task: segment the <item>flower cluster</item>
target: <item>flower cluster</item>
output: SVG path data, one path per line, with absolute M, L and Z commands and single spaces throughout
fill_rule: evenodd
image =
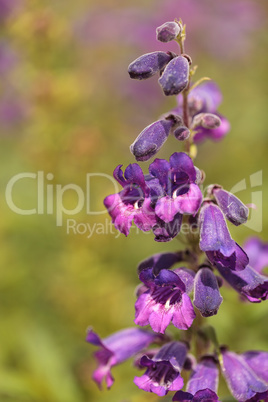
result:
M 217 184 L 209 185 L 204 193 L 201 188 L 206 174 L 192 163 L 196 153 L 196 144 L 207 137 L 216 140 L 223 138 L 229 129 L 229 123 L 217 110 L 222 98 L 217 85 L 207 79 L 191 82 L 196 70 L 192 65 L 191 58 L 184 53 L 185 26 L 176 20 L 157 27 L 157 39 L 162 42 L 177 41 L 181 54 L 159 51 L 143 55 L 130 64 L 128 70 L 131 78 L 143 80 L 159 73 L 159 83 L 165 95 L 177 95 L 177 106 L 144 129 L 129 148 L 137 161 L 147 161 L 157 153 L 171 134 L 185 144 L 185 152 L 174 152 L 168 160 L 156 159 L 150 163 L 147 175 L 137 163 L 129 164 L 123 173 L 121 164 L 114 169 L 114 177 L 122 187 L 121 192 L 106 196 L 104 203 L 117 230 L 128 236 L 133 221 L 141 231 L 152 231 L 157 242 L 168 242 L 180 233 L 183 223 L 190 229 L 184 236 L 185 249 L 174 252 L 158 253 L 141 262 L 138 267 L 138 275 L 141 283 L 138 287 L 134 323 L 142 327 L 150 326 L 152 330 L 135 328 L 125 329 L 103 340 L 90 329 L 86 341 L 100 347 L 96 354 L 99 365 L 93 376 L 99 386 L 104 378 L 108 387 L 112 385 L 111 367 L 133 356 L 137 367 L 145 370 L 143 375 L 134 379 L 134 383 L 142 390 L 164 396 L 170 391 L 175 391 L 172 401 L 219 401 L 218 392 L 219 372 L 221 371 L 233 396 L 240 402 L 268 400 L 268 352 L 252 351 L 238 354 L 219 344 L 214 330 L 208 331 L 200 323 L 202 317 L 210 317 L 217 314 L 223 301 L 220 289 L 226 283 L 236 290 L 242 299 L 255 303 L 268 299 L 268 278 L 262 271 L 268 263 L 268 245 L 255 238 L 248 239 L 243 248 L 234 241 L 227 226 L 227 221 L 236 226 L 246 223 L 249 215 L 249 208 L 233 194 Z M 165 332 L 170 323 L 179 330 L 183 331 L 179 341 Z M 193 338 L 200 344 L 200 339 L 205 339 L 196 359 L 191 353 Z M 190 378 L 184 391 L 183 370 L 190 370 Z M 152 343 L 159 343 L 158 347 L 148 348 Z

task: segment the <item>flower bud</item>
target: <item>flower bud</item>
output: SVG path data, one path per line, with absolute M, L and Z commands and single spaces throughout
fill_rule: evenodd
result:
M 186 127 L 184 126 L 180 126 L 182 127 L 177 127 L 174 131 L 174 135 L 177 140 L 182 141 L 183 141 L 189 138 L 190 134 L 190 130 Z
M 159 79 L 159 83 L 163 90 L 165 95 L 168 96 L 173 95 L 177 95 L 181 92 L 186 88 L 188 84 L 189 74 L 189 63 L 186 58 L 182 56 L 178 56 L 171 60 L 167 65 L 162 75 Z
M 218 282 L 214 274 L 210 269 L 205 267 L 200 269 L 197 273 L 195 277 L 194 288 L 194 298 L 193 303 L 200 312 L 204 317 L 208 317 L 212 316 L 216 314 L 223 299 L 219 292 Z
M 169 42 L 177 38 L 181 31 L 181 26 L 176 22 L 167 22 L 157 28 L 156 31 L 157 40 L 158 40 L 161 42 Z
M 228 220 L 236 226 L 244 223 L 247 221 L 249 212 L 248 207 L 243 204 L 237 197 L 230 193 L 220 188 L 214 188 L 213 194 L 219 206 Z
M 218 128 L 221 124 L 221 120 L 217 115 L 209 113 L 200 113 L 194 117 L 193 124 L 193 128 L 200 126 L 201 126 L 206 129 L 214 129 Z
M 174 123 L 172 120 L 168 120 L 164 119 L 165 120 L 160 120 L 153 123 L 145 128 L 139 135 L 134 142 L 130 147 L 130 150 L 135 157 L 137 161 L 147 161 L 157 153 L 160 149 L 166 140 Z
M 145 54 L 141 56 L 135 60 L 129 65 L 128 70 L 129 74 L 132 79 L 137 79 L 141 80 L 149 78 L 162 70 L 166 65 L 173 57 L 173 54 L 168 52 L 168 53 L 157 51 L 151 53 Z

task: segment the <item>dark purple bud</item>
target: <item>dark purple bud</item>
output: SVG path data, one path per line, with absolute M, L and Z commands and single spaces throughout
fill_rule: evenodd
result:
M 195 128 L 199 126 L 201 126 L 206 129 L 214 129 L 218 128 L 221 124 L 221 119 L 216 114 L 206 113 L 201 113 L 197 115 L 196 115 L 193 120 L 193 128 Z
M 177 140 L 182 141 L 183 141 L 189 138 L 190 134 L 190 130 L 186 127 L 184 126 L 183 126 L 176 128 L 174 131 L 174 135 Z
M 197 307 L 203 317 L 209 317 L 217 314 L 219 308 L 223 300 L 220 294 L 217 280 L 211 269 L 207 268 L 201 268 L 197 273 L 195 277 L 194 286 L 194 297 L 193 304 Z
M 219 207 L 212 203 L 205 203 L 201 210 L 199 219 L 201 227 L 200 230 L 200 247 L 202 251 L 218 251 L 222 254 L 227 257 L 234 253 L 236 243 L 232 240 L 223 215 Z
M 177 38 L 181 31 L 181 26 L 176 22 L 167 22 L 160 26 L 156 29 L 157 39 L 158 40 L 165 43 L 173 40 Z
M 171 60 L 166 67 L 162 75 L 159 79 L 159 83 L 163 90 L 166 96 L 173 95 L 177 95 L 181 92 L 186 88 L 188 84 L 189 74 L 189 63 L 186 57 L 178 56 Z
M 141 80 L 149 78 L 156 74 L 156 73 L 161 71 L 172 58 L 174 56 L 170 53 L 167 53 L 158 51 L 150 53 L 141 56 L 135 60 L 129 65 L 128 70 L 129 74 L 132 79 L 137 79 Z
M 227 219 L 236 226 L 238 226 L 246 222 L 248 217 L 249 212 L 248 207 L 243 204 L 237 197 L 230 193 L 220 188 L 216 188 L 213 193 L 218 204 Z
M 130 147 L 130 150 L 135 157 L 137 161 L 147 161 L 157 153 L 165 142 L 168 136 L 173 125 L 173 122 L 170 120 L 159 120 L 146 127 L 139 135 L 134 142 Z

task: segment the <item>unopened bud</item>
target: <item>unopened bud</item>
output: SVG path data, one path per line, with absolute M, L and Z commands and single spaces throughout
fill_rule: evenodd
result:
M 135 60 L 129 65 L 128 70 L 129 74 L 132 79 L 137 79 L 141 80 L 146 79 L 151 77 L 162 70 L 168 64 L 170 60 L 174 57 L 172 53 L 168 53 L 158 51 L 146 54 L 141 56 Z
M 219 127 L 221 123 L 221 120 L 217 115 L 209 113 L 200 113 L 194 117 L 193 124 L 193 128 L 200 126 L 207 129 L 215 129 Z
M 171 60 L 167 65 L 162 75 L 159 79 L 159 83 L 163 90 L 165 95 L 168 96 L 173 95 L 177 95 L 181 92 L 187 87 L 189 78 L 189 63 L 186 58 L 182 56 L 178 56 Z
M 147 161 L 157 153 L 163 145 L 167 138 L 173 125 L 173 121 L 164 119 L 165 120 L 160 120 L 153 123 L 145 128 L 139 135 L 134 142 L 130 147 L 130 150 L 135 157 L 137 161 Z
M 182 141 L 183 141 L 189 138 L 190 134 L 190 130 L 186 127 L 184 126 L 183 126 L 176 128 L 174 131 L 174 135 L 177 140 Z
M 162 42 L 169 42 L 177 38 L 181 31 L 181 26 L 176 22 L 167 22 L 157 28 L 156 30 L 156 34 L 157 40 L 161 41 Z

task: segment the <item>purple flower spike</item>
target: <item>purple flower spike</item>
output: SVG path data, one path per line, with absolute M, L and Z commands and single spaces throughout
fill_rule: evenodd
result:
M 108 388 L 112 386 L 114 379 L 111 374 L 111 368 L 114 366 L 119 364 L 138 353 L 152 343 L 161 339 L 151 332 L 137 328 L 128 328 L 115 333 L 108 337 L 102 340 L 92 329 L 88 330 L 86 341 L 101 348 L 94 353 L 99 365 L 92 376 L 94 380 L 100 388 L 104 379 Z
M 201 362 L 197 364 L 192 373 L 187 385 L 187 392 L 179 391 L 175 394 L 172 400 L 175 401 L 189 401 L 198 402 L 219 401 L 217 394 L 218 384 L 219 371 L 216 362 L 212 356 L 207 356 L 202 358 Z
M 158 40 L 165 43 L 169 42 L 177 38 L 181 31 L 181 27 L 178 23 L 173 21 L 174 22 L 167 22 L 163 24 L 156 29 L 156 34 L 157 40 Z
M 170 391 L 175 391 L 181 389 L 183 386 L 183 380 L 180 374 L 181 371 L 186 358 L 187 351 L 186 344 L 179 342 L 171 342 L 164 345 L 152 359 L 148 358 L 146 355 L 141 358 L 140 363 L 143 366 L 147 368 L 145 374 L 140 377 L 135 377 L 134 382 L 139 388 L 145 391 L 154 393 L 160 396 L 164 396 Z
M 130 150 L 135 157 L 137 161 L 147 161 L 157 153 L 163 145 L 167 139 L 169 135 L 174 123 L 170 120 L 163 119 L 155 122 L 145 128 L 139 135 L 134 142 L 130 147 Z
M 193 303 L 200 312 L 203 317 L 209 317 L 217 314 L 219 308 L 223 300 L 220 294 L 217 280 L 210 268 L 201 268 L 197 273 L 195 277 L 194 286 L 194 298 Z
M 268 390 L 268 385 L 258 378 L 242 357 L 233 352 L 222 350 L 222 368 L 224 376 L 227 382 L 229 388 L 236 400 L 241 401 L 247 401 L 252 398 L 257 397 Z M 257 399 L 258 402 L 261 399 Z
M 255 237 L 250 237 L 245 243 L 243 247 L 247 254 L 249 258 L 249 265 L 255 270 L 260 273 L 262 272 L 264 268 L 268 266 L 268 243 L 264 242 L 262 242 L 259 238 Z
M 116 228 L 123 234 L 128 235 L 133 221 L 140 230 L 145 231 L 150 231 L 157 222 L 154 211 L 151 205 L 150 190 L 149 186 L 147 185 L 141 168 L 136 164 L 130 164 L 125 171 L 125 178 L 120 165 L 114 170 L 114 178 L 122 185 L 123 189 L 120 193 L 107 196 L 104 201 L 104 204 L 108 211 Z
M 163 190 L 163 196 L 158 199 L 155 206 L 155 213 L 161 220 L 167 223 L 172 221 L 177 213 L 184 214 L 196 214 L 200 207 L 202 200 L 202 194 L 200 189 L 195 182 L 197 177 L 196 170 L 191 159 L 187 154 L 182 152 L 171 155 L 169 162 L 162 159 L 156 159 L 149 167 L 149 171 L 152 176 L 157 178 Z
M 249 351 L 242 354 L 243 359 L 244 359 L 249 366 L 260 379 L 268 383 L 268 352 L 262 351 Z
M 178 56 L 169 62 L 164 71 L 162 75 L 159 79 L 159 83 L 163 90 L 165 95 L 168 96 L 172 95 L 176 95 L 183 91 L 187 87 L 189 78 L 189 63 L 186 57 L 182 56 Z
M 170 61 L 173 57 L 172 53 L 167 53 L 159 51 L 149 53 L 141 56 L 135 60 L 129 65 L 128 70 L 129 74 L 132 79 L 137 79 L 141 80 L 146 79 L 151 77 L 162 70 Z
M 149 324 L 154 331 L 157 332 L 164 333 L 170 322 L 179 329 L 186 330 L 191 326 L 195 317 L 195 313 L 190 298 L 186 292 L 186 287 L 184 283 L 177 273 L 163 268 L 156 277 L 153 273 L 153 268 L 141 271 L 139 278 L 147 286 L 148 290 L 140 295 L 137 300 L 135 306 L 136 311 L 135 318 L 135 323 L 138 325 L 144 326 Z
M 212 203 L 207 203 L 201 208 L 200 217 L 199 216 L 201 228 L 200 231 L 200 246 L 201 250 L 206 251 L 218 251 L 222 254 L 227 257 L 234 253 L 235 249 L 235 244 L 234 240 L 232 240 L 223 215 L 219 207 Z
M 235 196 L 233 194 L 226 191 L 220 188 L 216 188 L 213 190 L 213 194 L 219 206 L 227 219 L 236 226 L 238 226 L 246 222 L 248 218 L 249 211 L 247 207 Z

